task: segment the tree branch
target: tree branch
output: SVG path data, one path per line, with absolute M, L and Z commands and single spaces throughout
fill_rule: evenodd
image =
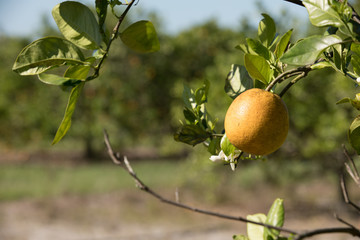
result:
M 233 216 L 215 212 L 197 208 L 184 204 L 174 201 L 168 199 L 163 197 L 159 194 L 154 191 L 143 182 L 136 174 L 132 169 L 126 157 L 121 157 L 119 153 L 115 153 L 112 149 L 107 132 L 104 130 L 104 139 L 107 150 L 110 157 L 115 164 L 122 167 L 123 169 L 127 171 L 134 180 L 138 188 L 148 193 L 157 199 L 164 203 L 177 207 L 199 213 L 220 218 L 224 219 L 244 222 L 258 225 L 273 229 L 291 234 L 297 235 L 298 233 L 292 230 L 284 228 L 278 227 L 263 223 L 249 220 L 244 217 L 238 216 Z
M 318 235 L 324 234 L 339 233 L 344 233 L 359 237 L 360 237 L 360 231 L 351 227 L 345 227 L 341 228 L 328 228 L 318 229 L 311 231 L 306 232 L 298 235 L 298 236 L 293 239 L 295 240 L 300 240 Z
M 345 178 L 343 174 L 341 174 L 340 179 L 340 184 L 341 188 L 345 203 L 346 203 L 353 207 L 354 208 L 360 213 L 360 207 L 358 206 L 350 200 L 347 189 L 345 181 Z
M 268 91 L 270 91 L 277 83 L 281 83 L 283 81 L 287 78 L 298 75 L 304 75 L 301 77 L 305 77 L 311 70 L 312 63 L 311 65 L 307 65 L 303 66 L 293 69 L 291 69 L 280 74 L 269 84 L 265 90 Z M 290 86 L 286 88 L 286 90 L 290 88 Z M 282 93 L 283 94 L 286 92 Z
M 154 191 L 143 182 L 135 173 L 126 157 L 122 157 L 119 153 L 114 152 L 111 146 L 110 142 L 109 137 L 106 131 L 104 129 L 104 139 L 107 150 L 110 157 L 115 164 L 122 167 L 135 181 L 136 185 L 139 189 L 144 191 L 160 201 L 167 204 L 184 209 L 195 212 L 210 216 L 216 217 L 229 220 L 233 220 L 248 223 L 254 224 L 277 230 L 291 234 L 295 236 L 294 240 L 300 240 L 311 237 L 317 235 L 331 233 L 345 233 L 350 234 L 354 236 L 360 237 L 360 231 L 354 227 L 330 228 L 317 229 L 300 233 L 296 231 L 290 229 L 279 227 L 274 226 L 259 222 L 252 221 L 240 216 L 233 216 L 215 212 L 197 208 L 191 206 L 167 199 L 162 196 Z

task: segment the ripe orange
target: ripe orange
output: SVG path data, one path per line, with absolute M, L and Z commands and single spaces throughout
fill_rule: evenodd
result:
M 283 143 L 287 136 L 289 125 L 289 118 L 287 108 L 282 99 L 277 95 L 261 89 L 253 88 L 241 93 L 232 103 L 228 109 L 225 118 L 225 132 L 230 142 L 239 149 L 247 153 L 257 155 L 267 155 L 277 150 Z

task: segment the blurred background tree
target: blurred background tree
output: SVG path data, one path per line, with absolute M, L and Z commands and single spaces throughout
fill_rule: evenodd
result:
M 102 132 L 105 127 L 112 134 L 113 142 L 122 149 L 153 149 L 159 156 L 179 153 L 189 148 L 172 140 L 172 136 L 178 126 L 178 119 L 182 118 L 182 103 L 181 96 L 184 82 L 195 88 L 200 86 L 206 78 L 211 84 L 208 103 L 209 111 L 218 121 L 218 132 L 222 130 L 223 119 L 227 108 L 231 101 L 223 90 L 225 79 L 232 63 L 243 64 L 243 55 L 234 47 L 256 33 L 256 27 L 250 26 L 244 18 L 239 29 L 229 29 L 219 26 L 214 19 L 174 35 L 161 31 L 161 22 L 155 13 L 140 13 L 151 19 L 158 26 L 161 45 L 161 50 L 157 53 L 142 55 L 136 53 L 121 45 L 120 41 L 116 42 L 99 79 L 86 86 L 74 117 L 73 126 L 67 137 L 55 149 L 69 149 L 68 145 L 81 150 L 87 158 L 97 157 L 103 150 Z M 285 145 L 275 154 L 271 158 L 306 160 L 315 158 L 323 164 L 334 164 L 328 159 L 336 159 L 341 150 L 339 145 L 346 142 L 346 131 L 350 120 L 356 114 L 347 106 L 334 104 L 340 99 L 352 92 L 357 92 L 352 82 L 335 73 L 324 70 L 317 74 L 311 74 L 285 95 L 284 99 L 290 111 L 291 124 L 290 133 Z M 18 53 L 31 39 L 0 36 L 1 63 L 0 70 L 2 82 L 0 100 L 0 133 L 3 137 L 0 141 L 1 148 L 5 150 L 26 150 L 33 151 L 49 148 L 50 144 L 63 113 L 67 96 L 57 87 L 44 87 L 42 83 L 30 77 L 20 77 L 11 71 L 11 67 Z M 285 25 L 286 19 L 293 19 L 285 14 L 275 19 L 280 33 L 284 33 L 289 26 L 297 25 L 296 19 Z M 42 29 L 46 35 L 58 33 L 45 23 Z M 303 32 L 297 32 L 299 35 L 315 31 L 310 26 Z

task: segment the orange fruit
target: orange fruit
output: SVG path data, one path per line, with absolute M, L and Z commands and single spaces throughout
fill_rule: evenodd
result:
M 253 88 L 242 93 L 232 102 L 227 111 L 225 118 L 225 132 L 230 142 L 237 148 L 247 153 L 257 155 L 267 155 L 277 150 L 284 142 L 287 136 L 289 127 L 289 119 L 287 107 L 281 98 L 276 94 L 257 88 Z

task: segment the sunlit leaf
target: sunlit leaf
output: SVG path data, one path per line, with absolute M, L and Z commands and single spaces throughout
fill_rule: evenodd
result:
M 90 66 L 80 65 L 73 65 L 68 68 L 64 74 L 64 78 L 65 77 L 82 80 L 86 80 L 87 77 L 91 68 Z
M 148 53 L 158 51 L 160 48 L 160 44 L 157 35 L 156 31 L 153 25 L 150 21 L 138 21 L 130 26 L 121 33 L 120 32 L 120 37 L 124 44 L 130 48 L 138 52 L 143 53 Z
M 72 90 L 66 107 L 65 114 L 61 123 L 57 131 L 52 143 L 53 145 L 59 142 L 66 134 L 70 128 L 71 126 L 71 119 L 73 114 L 75 110 L 76 104 L 82 90 L 85 83 L 86 82 L 81 82 L 81 83 L 75 86 Z
M 292 29 L 290 30 L 282 36 L 279 42 L 276 46 L 275 53 L 277 59 L 278 59 L 283 55 L 287 48 L 290 41 L 290 39 L 293 31 Z
M 316 69 L 321 69 L 329 67 L 333 67 L 332 66 L 329 62 L 325 61 L 320 61 L 322 62 L 319 62 L 311 66 L 311 69 L 315 70 Z
M 208 93 L 210 85 L 210 82 L 207 80 L 205 80 L 204 85 L 201 87 L 195 90 L 194 97 L 195 95 L 195 100 L 197 105 L 200 105 L 206 102 L 207 100 Z
M 250 76 L 247 71 L 245 67 L 241 65 L 233 64 L 232 66 L 231 64 L 231 69 L 226 79 L 224 88 L 226 93 L 233 99 L 237 97 L 238 95 L 247 90 L 254 87 L 254 81 Z
M 275 200 L 270 209 L 267 216 L 266 221 L 265 223 L 271 225 L 271 226 L 282 227 L 284 223 L 284 209 L 283 200 L 279 198 Z M 268 239 L 268 236 L 270 236 L 274 239 L 275 239 L 279 236 L 280 232 L 279 230 L 265 228 L 264 233 L 264 239 Z
M 354 120 L 351 124 L 348 133 L 348 138 L 351 145 L 354 148 L 358 155 L 360 155 L 360 116 L 359 116 L 354 119 Z
M 268 84 L 271 80 L 273 74 L 273 70 L 271 69 L 270 65 L 263 57 L 255 55 L 247 54 L 246 54 L 244 58 L 245 60 L 245 66 L 250 76 L 254 79 L 256 79 L 264 83 L 264 84 Z
M 70 82 L 74 83 L 79 81 L 81 80 L 71 79 L 73 78 L 64 77 L 53 74 L 52 74 L 43 73 L 38 75 L 39 80 L 47 84 L 54 85 L 62 85 L 68 82 Z
M 224 154 L 228 156 L 232 154 L 233 154 L 236 149 L 234 145 L 232 145 L 226 135 L 225 133 L 224 135 L 221 139 L 220 146 L 221 150 L 223 150 Z
M 332 46 L 338 44 L 342 42 L 341 38 L 335 35 L 329 35 L 327 36 L 312 36 L 304 39 L 298 42 L 283 55 L 280 60 L 281 62 L 293 65 L 305 65 L 310 64 L 315 62 L 323 51 Z
M 249 240 L 263 240 L 264 231 L 264 227 L 263 226 L 250 223 L 247 223 L 247 232 Z M 256 214 L 252 215 L 248 215 L 247 218 L 247 219 L 252 221 L 261 223 L 265 223 L 266 219 L 266 215 L 264 214 Z
M 302 2 L 307 9 L 309 14 L 309 18 L 312 24 L 317 27 L 330 26 L 340 27 L 344 24 L 341 17 L 337 11 L 329 4 L 329 0 L 303 0 Z
M 266 60 L 270 60 L 272 55 L 268 48 L 266 47 L 260 42 L 254 39 L 248 38 L 246 39 L 250 54 L 257 55 L 264 57 Z
M 350 103 L 352 106 L 358 110 L 360 110 L 360 93 L 356 94 L 356 95 L 354 99 L 353 99 L 346 97 L 348 98 L 344 98 L 338 101 L 336 104 Z
M 19 54 L 14 64 L 12 70 L 22 75 L 34 75 L 39 74 L 53 67 L 65 64 L 79 64 L 84 65 L 84 57 L 80 49 L 70 42 L 64 39 L 55 37 L 47 37 L 35 41 L 30 44 L 23 49 Z
M 235 48 L 241 51 L 246 54 L 247 53 L 249 53 L 249 50 L 247 45 L 245 44 L 240 44 L 235 47 Z
M 249 240 L 249 238 L 243 235 L 234 235 L 233 238 L 233 240 Z
M 266 14 L 262 14 L 263 18 L 264 17 L 260 22 L 258 28 L 258 35 L 260 40 L 263 44 L 263 45 L 267 47 L 271 46 L 276 34 L 276 27 L 275 23 L 272 18 L 268 15 Z
M 57 5 L 53 8 L 52 13 L 54 19 L 59 29 L 64 36 L 64 37 L 80 47 L 87 49 L 98 49 L 102 41 L 98 23 L 94 15 L 90 9 L 86 6 L 78 2 L 72 1 L 66 1 Z

